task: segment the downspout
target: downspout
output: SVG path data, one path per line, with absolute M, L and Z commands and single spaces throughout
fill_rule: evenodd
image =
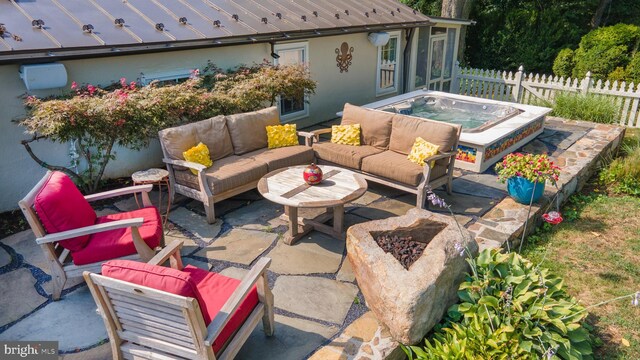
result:
M 402 76 L 403 82 L 402 90 L 403 89 L 402 93 L 406 93 L 408 90 L 409 86 L 408 86 L 410 70 L 411 58 L 411 52 L 412 40 L 415 32 L 415 28 L 409 28 L 406 32 L 405 38 L 406 44 L 403 53 L 403 72 Z

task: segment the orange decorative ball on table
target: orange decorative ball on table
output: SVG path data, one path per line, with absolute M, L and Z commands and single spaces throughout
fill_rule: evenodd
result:
M 322 181 L 323 175 L 322 170 L 317 166 L 313 163 L 306 168 L 305 169 L 303 173 L 303 177 L 306 183 L 310 185 L 314 185 L 318 184 Z

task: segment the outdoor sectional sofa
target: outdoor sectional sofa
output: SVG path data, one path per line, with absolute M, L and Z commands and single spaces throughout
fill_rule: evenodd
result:
M 314 140 L 312 146 L 318 163 L 334 165 L 350 169 L 363 175 L 367 180 L 376 182 L 412 193 L 417 194 L 417 207 L 424 208 L 427 187 L 435 188 L 444 185 L 449 194 L 452 190 L 453 170 L 461 128 L 457 125 L 423 119 L 355 106 L 347 103 L 344 107 L 341 125 L 360 124 L 361 130 L 361 146 L 355 146 L 331 143 L 327 141 L 319 142 L 320 134 L 331 133 L 331 129 L 314 130 Z M 406 158 L 418 136 L 429 142 L 440 146 L 439 153 L 425 160 L 426 166 L 417 165 Z M 435 160 L 433 168 L 428 164 Z
M 172 191 L 203 202 L 208 223 L 215 223 L 214 203 L 218 202 L 257 187 L 259 179 L 269 172 L 285 167 L 308 164 L 315 160 L 310 144 L 268 149 L 266 126 L 280 124 L 279 113 L 275 106 L 258 111 L 232 115 L 222 115 L 197 122 L 162 130 L 158 133 L 169 175 Z M 184 160 L 183 152 L 194 146 L 200 142 L 207 144 L 213 164 L 209 169 L 202 165 Z M 304 136 L 309 142 L 313 134 L 298 132 L 298 136 Z M 194 169 L 198 175 L 193 174 L 189 169 Z

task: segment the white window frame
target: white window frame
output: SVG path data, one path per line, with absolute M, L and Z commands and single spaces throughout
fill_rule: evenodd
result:
M 147 85 L 156 80 L 161 82 L 166 81 L 175 81 L 188 78 L 192 76 L 193 69 L 178 69 L 174 70 L 152 73 L 144 74 L 146 73 L 140 73 L 140 82 L 143 86 Z
M 377 46 L 376 69 L 376 96 L 380 96 L 398 92 L 398 85 L 400 69 L 402 62 L 400 58 L 401 38 L 401 31 L 392 31 L 394 32 L 389 32 L 390 36 L 389 41 L 394 38 L 398 39 L 397 40 L 396 53 L 395 60 L 396 58 L 396 68 L 394 74 L 394 86 L 390 88 L 382 89 L 380 88 L 381 84 L 381 55 L 383 46 Z
M 307 95 L 304 96 L 303 110 L 288 114 L 284 115 L 281 112 L 281 100 L 279 96 L 277 98 L 277 105 L 281 121 L 284 122 L 289 122 L 303 118 L 308 117 L 309 115 L 309 99 Z M 303 56 L 302 55 L 303 64 L 308 64 L 309 53 L 309 49 L 308 42 L 304 42 L 284 43 L 279 43 L 274 45 L 274 51 L 277 55 L 279 51 L 288 50 L 302 50 Z M 278 58 L 273 60 L 274 65 L 278 65 Z

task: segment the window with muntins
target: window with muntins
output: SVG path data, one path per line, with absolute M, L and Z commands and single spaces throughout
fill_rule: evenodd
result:
M 399 42 L 400 36 L 399 32 L 390 33 L 390 39 L 386 45 L 378 47 L 377 81 L 376 82 L 377 85 L 376 94 L 380 95 L 397 92 L 398 86 L 397 87 L 398 79 L 399 49 L 400 45 Z
M 308 62 L 308 42 L 301 42 L 299 43 L 276 44 L 274 47 L 274 52 L 280 57 L 273 60 L 276 65 L 304 64 Z M 278 103 L 281 119 L 284 121 L 290 121 L 308 116 L 309 114 L 309 108 L 306 97 L 302 91 L 299 96 L 287 98 L 280 97 Z

